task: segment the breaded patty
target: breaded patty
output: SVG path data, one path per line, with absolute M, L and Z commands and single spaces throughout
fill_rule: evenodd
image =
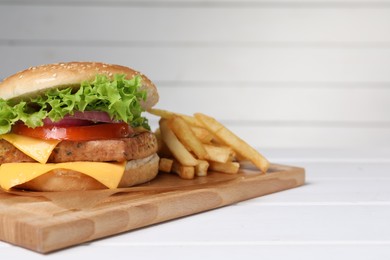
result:
M 154 134 L 149 132 L 143 132 L 130 138 L 112 139 L 108 140 L 80 141 L 63 141 L 59 143 L 53 151 L 48 161 L 50 163 L 56 163 L 78 161 L 93 161 L 97 162 L 106 161 L 127 161 L 137 159 L 144 158 L 157 152 L 158 147 L 156 138 Z M 11 144 L 4 140 L 0 140 L 0 164 L 14 162 L 34 162 L 34 160 L 20 151 Z

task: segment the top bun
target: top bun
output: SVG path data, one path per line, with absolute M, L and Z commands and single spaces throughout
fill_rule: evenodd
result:
M 128 80 L 139 74 L 142 78 L 142 89 L 147 91 L 147 100 L 140 105 L 145 109 L 149 109 L 157 103 L 159 98 L 157 90 L 154 84 L 145 76 L 139 72 L 127 67 L 117 65 L 94 62 L 68 62 L 64 63 L 48 64 L 29 68 L 23 71 L 17 73 L 3 80 L 0 84 L 0 98 L 7 100 L 11 99 L 18 100 L 33 96 L 36 96 L 48 89 L 55 88 L 73 87 L 78 88 L 83 81 L 93 81 L 97 74 L 105 75 L 112 80 L 114 74 L 125 74 Z

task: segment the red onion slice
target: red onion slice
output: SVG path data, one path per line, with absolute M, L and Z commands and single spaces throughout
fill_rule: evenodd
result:
M 79 111 L 75 111 L 73 116 L 70 116 L 77 119 L 79 119 L 91 121 L 95 123 L 98 122 L 111 123 L 115 123 L 110 117 L 108 113 L 107 112 L 99 111 L 85 111 L 83 112 Z
M 55 122 L 54 122 L 49 118 L 42 119 L 45 126 L 81 126 L 90 125 L 94 123 L 91 121 L 79 119 L 77 119 L 69 117 L 65 117 L 59 121 Z
M 44 118 L 43 122 L 45 126 L 81 126 L 90 125 L 96 123 L 116 123 L 119 121 L 113 121 L 110 117 L 108 113 L 100 111 L 88 111 L 80 112 L 82 111 L 77 111 L 72 115 L 66 115 L 64 118 L 57 122 L 53 122 L 50 118 Z

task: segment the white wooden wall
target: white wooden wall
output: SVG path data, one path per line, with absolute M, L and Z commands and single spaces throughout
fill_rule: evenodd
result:
M 276 0 L 247 0 L 190 0 L 176 1 L 154 0 L 143 1 L 129 0 L 85 0 L 77 1 L 55 0 L 0 0 L 0 79 L 29 66 L 62 61 L 81 60 L 101 61 L 126 65 L 141 71 L 150 77 L 159 88 L 161 98 L 158 107 L 185 113 L 203 112 L 215 116 L 250 143 L 260 148 L 287 147 L 291 148 L 312 147 L 334 148 L 351 147 L 365 149 L 390 146 L 390 1 L 348 0 Z M 152 117 L 152 126 L 157 120 Z

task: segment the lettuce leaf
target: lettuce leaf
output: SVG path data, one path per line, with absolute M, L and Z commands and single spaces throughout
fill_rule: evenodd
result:
M 79 89 L 75 91 L 74 88 L 69 87 L 61 89 L 50 89 L 38 97 L 32 98 L 27 101 L 22 101 L 16 104 L 12 104 L 12 102 L 0 99 L 0 135 L 10 131 L 13 124 L 18 121 L 22 121 L 29 127 L 34 128 L 43 125 L 43 119 L 47 117 L 54 121 L 58 121 L 68 114 L 72 114 L 76 111 L 103 111 L 108 113 L 113 120 L 120 120 L 126 122 L 132 126 L 137 127 L 141 126 L 150 130 L 147 119 L 141 116 L 143 110 L 140 104 L 141 100 L 146 100 L 147 95 L 146 91 L 141 91 L 140 88 L 142 84 L 140 76 L 136 76 L 131 79 L 125 79 L 125 75 L 116 74 L 111 82 L 105 75 L 96 75 L 94 81 L 90 82 L 82 82 Z

